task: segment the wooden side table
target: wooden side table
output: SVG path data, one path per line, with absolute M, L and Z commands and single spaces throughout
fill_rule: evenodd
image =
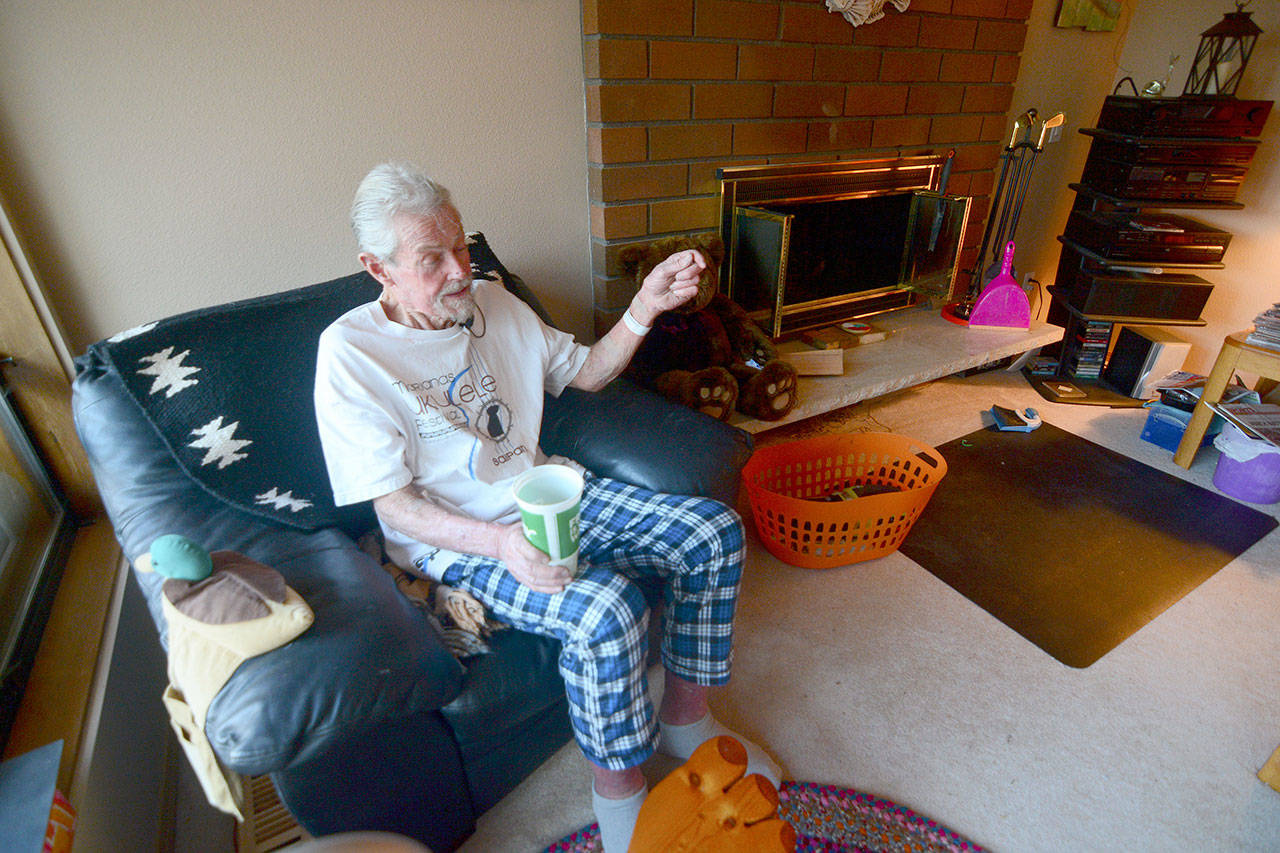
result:
M 1266 394 L 1280 382 L 1280 352 L 1245 343 L 1248 330 L 1227 335 L 1212 369 L 1205 382 L 1201 397 L 1195 408 L 1191 419 L 1174 456 L 1174 463 L 1188 469 L 1195 457 L 1214 413 L 1209 404 L 1219 402 L 1231 378 L 1237 370 L 1258 374 L 1263 377 L 1258 386 L 1259 394 Z

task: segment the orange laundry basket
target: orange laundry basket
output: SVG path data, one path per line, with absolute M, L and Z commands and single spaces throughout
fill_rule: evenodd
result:
M 853 433 L 828 435 L 759 448 L 741 472 L 759 535 L 766 548 L 782 561 L 798 567 L 815 569 L 832 568 L 884 556 L 897 550 L 948 469 L 945 461 L 936 449 L 907 437 L 889 433 Z M 828 503 L 820 499 L 853 485 L 889 485 L 898 490 Z

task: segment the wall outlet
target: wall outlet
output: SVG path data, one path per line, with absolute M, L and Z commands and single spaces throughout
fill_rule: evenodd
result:
M 1037 278 L 1035 272 L 1027 272 L 1023 274 L 1022 283 L 1022 289 L 1026 292 L 1030 293 L 1035 289 Z

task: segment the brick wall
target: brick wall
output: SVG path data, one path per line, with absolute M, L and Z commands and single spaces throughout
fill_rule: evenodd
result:
M 609 328 L 634 294 L 634 284 L 622 278 L 617 255 L 624 245 L 660 235 L 712 231 L 718 228 L 719 185 L 714 172 L 720 166 L 849 159 L 957 151 L 948 192 L 975 196 L 963 267 L 970 267 L 980 242 L 1000 152 L 1010 124 L 1011 100 L 1032 0 L 914 0 L 905 14 L 888 7 L 883 19 L 855 28 L 819 0 L 582 0 L 595 322 L 598 335 Z

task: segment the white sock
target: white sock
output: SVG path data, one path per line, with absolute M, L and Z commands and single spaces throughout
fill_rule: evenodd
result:
M 599 826 L 602 845 L 604 853 L 626 853 L 630 844 L 642 805 L 648 793 L 646 787 L 629 796 L 621 799 L 612 799 L 601 796 L 595 790 L 593 784 L 592 793 L 593 810 Z
M 660 722 L 660 734 L 657 750 L 663 754 L 685 761 L 705 741 L 721 735 L 729 735 L 742 744 L 748 756 L 746 774 L 759 773 L 769 780 L 776 788 L 781 784 L 782 770 L 761 747 L 724 726 L 709 713 L 704 718 L 692 724 L 676 725 Z

